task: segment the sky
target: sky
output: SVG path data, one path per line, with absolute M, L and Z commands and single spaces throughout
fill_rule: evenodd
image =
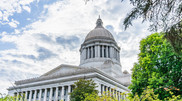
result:
M 14 81 L 36 77 L 37 77 L 50 70 L 62 64 L 79 65 L 80 54 L 79 52 L 80 46 L 83 42 L 86 36 L 96 25 L 96 20 L 100 14 L 104 27 L 112 33 L 114 37 L 121 49 L 120 54 L 120 61 L 122 66 L 122 70 L 128 70 L 131 74 L 131 69 L 136 61 L 137 63 L 137 55 L 140 51 L 139 50 L 139 43 L 141 39 L 152 33 L 148 31 L 149 22 L 142 23 L 142 19 L 138 19 L 134 21 L 132 26 L 126 30 L 124 30 L 123 21 L 129 11 L 131 11 L 132 7 L 128 0 L 120 1 L 122 0 L 91 0 L 85 4 L 84 0 L 0 0 L 0 93 L 7 93 L 7 88 L 14 85 Z

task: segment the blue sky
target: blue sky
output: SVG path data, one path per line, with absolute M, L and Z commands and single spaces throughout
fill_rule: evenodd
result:
M 121 57 L 122 70 L 126 70 L 130 71 L 132 67 L 134 62 L 137 62 L 137 55 L 139 52 L 139 41 L 144 38 L 151 33 L 147 29 L 149 25 L 148 23 L 141 23 L 140 19 L 134 21 L 133 26 L 125 31 L 123 24 L 123 20 L 127 13 L 131 10 L 132 6 L 128 1 L 121 2 L 120 0 L 97 0 L 89 1 L 86 5 L 84 0 L 7 0 L 1 0 L 0 3 L 0 83 L 0 93 L 7 93 L 6 89 L 14 83 L 14 81 L 24 79 L 35 77 L 40 75 L 52 69 L 61 64 L 79 65 L 79 50 L 80 46 L 88 32 L 92 30 L 95 26 L 96 20 L 100 14 L 105 28 L 109 30 L 113 35 L 121 48 Z

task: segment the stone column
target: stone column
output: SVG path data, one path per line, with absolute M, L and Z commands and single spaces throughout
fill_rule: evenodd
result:
M 83 49 L 83 54 L 82 54 L 84 58 L 82 59 L 85 60 L 86 58 L 86 48 Z
M 23 93 L 24 92 L 20 92 L 19 95 L 19 101 L 22 101 L 23 95 L 22 97 Z
M 25 96 L 24 100 L 27 101 L 27 97 L 28 91 L 25 91 Z
M 117 57 L 117 50 L 115 50 L 116 52 L 116 60 L 118 60 Z
M 40 101 L 41 101 L 42 91 L 42 89 L 39 90 L 39 96 L 38 94 L 39 98 L 38 96 L 39 100 Z
M 98 95 L 101 96 L 101 84 L 98 83 L 97 91 L 98 90 L 99 91 Z
M 98 57 L 100 57 L 100 45 L 98 45 L 97 53 L 98 51 L 97 55 L 98 53 Z
M 117 53 L 116 49 L 114 49 L 115 53 L 115 58 L 117 61 Z
M 120 63 L 120 50 L 118 53 L 119 58 L 118 59 Z
M 61 95 L 61 100 L 64 100 L 64 86 L 62 86 Z
M 116 98 L 118 101 L 118 93 L 116 89 Z
M 93 58 L 93 47 L 91 45 L 91 58 Z
M 102 46 L 102 57 L 104 57 L 104 46 Z
M 111 55 L 110 50 L 110 46 L 108 46 L 108 58 L 112 57 L 111 56 L 110 53 Z
M 58 87 L 56 87 L 56 89 L 55 100 L 56 101 L 58 100 Z
M 32 97 L 32 90 L 30 90 L 29 101 L 31 101 Z
M 37 90 L 34 91 L 34 96 L 33 100 L 36 101 Z
M 110 47 L 110 57 L 113 58 L 114 58 L 114 54 L 113 47 Z
M 116 49 L 117 57 L 117 61 L 119 58 L 119 56 L 117 55 L 119 55 L 117 50 Z
M 17 91 L 16 100 L 17 101 L 19 101 L 19 93 Z
M 106 46 L 106 58 L 108 58 L 108 46 Z
M 120 91 L 118 94 L 120 95 L 118 95 L 119 97 L 118 101 L 119 100 L 120 101 L 121 95 Z
M 122 98 L 123 99 L 125 100 L 125 95 L 123 95 Z
M 95 58 L 95 46 L 93 46 L 93 58 Z
M 46 101 L 47 95 L 47 88 L 45 88 L 44 97 L 44 101 Z
M 99 57 L 98 54 L 98 45 L 96 45 L 95 48 L 95 57 Z
M 90 57 L 90 48 L 88 46 L 88 60 Z
M 116 60 L 116 49 L 114 49 L 114 57 Z
M 71 85 L 68 85 L 68 92 L 67 101 L 70 101 L 70 97 L 69 93 L 71 92 Z
M 52 98 L 53 88 L 50 88 L 50 90 L 49 101 L 52 101 Z
M 111 86 L 109 90 L 109 94 L 111 97 Z

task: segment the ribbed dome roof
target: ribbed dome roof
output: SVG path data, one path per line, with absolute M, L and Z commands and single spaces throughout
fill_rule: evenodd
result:
M 85 41 L 92 39 L 109 39 L 114 40 L 114 38 L 112 34 L 106 29 L 102 26 L 103 24 L 102 20 L 100 19 L 100 15 L 99 18 L 97 20 L 95 29 L 91 30 L 87 35 L 85 39 Z

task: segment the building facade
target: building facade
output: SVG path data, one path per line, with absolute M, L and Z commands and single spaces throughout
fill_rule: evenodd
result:
M 9 87 L 8 90 L 8 94 L 12 96 L 17 96 L 16 100 L 27 99 L 25 100 L 32 101 L 37 101 L 35 100 L 44 101 L 56 101 L 61 100 L 66 101 L 70 101 L 70 97 L 69 93 L 73 91 L 73 84 L 80 79 L 92 79 L 96 83 L 98 87 L 96 88 L 99 92 L 99 96 L 105 92 L 110 91 L 112 95 L 116 97 L 118 100 L 123 99 L 124 99 L 124 96 L 121 96 L 120 93 L 125 92 L 129 92 L 129 91 L 128 87 L 131 81 L 131 75 L 127 73 L 123 73 L 122 71 L 122 67 L 120 61 L 120 48 L 115 40 L 113 36 L 108 30 L 103 27 L 103 23 L 99 16 L 96 23 L 96 27 L 88 33 L 82 45 L 81 43 L 80 54 L 80 66 L 66 65 L 63 64 L 38 77 L 36 78 L 27 79 L 25 80 L 15 81 L 15 86 L 13 87 Z M 21 96 L 21 98 L 18 97 Z

